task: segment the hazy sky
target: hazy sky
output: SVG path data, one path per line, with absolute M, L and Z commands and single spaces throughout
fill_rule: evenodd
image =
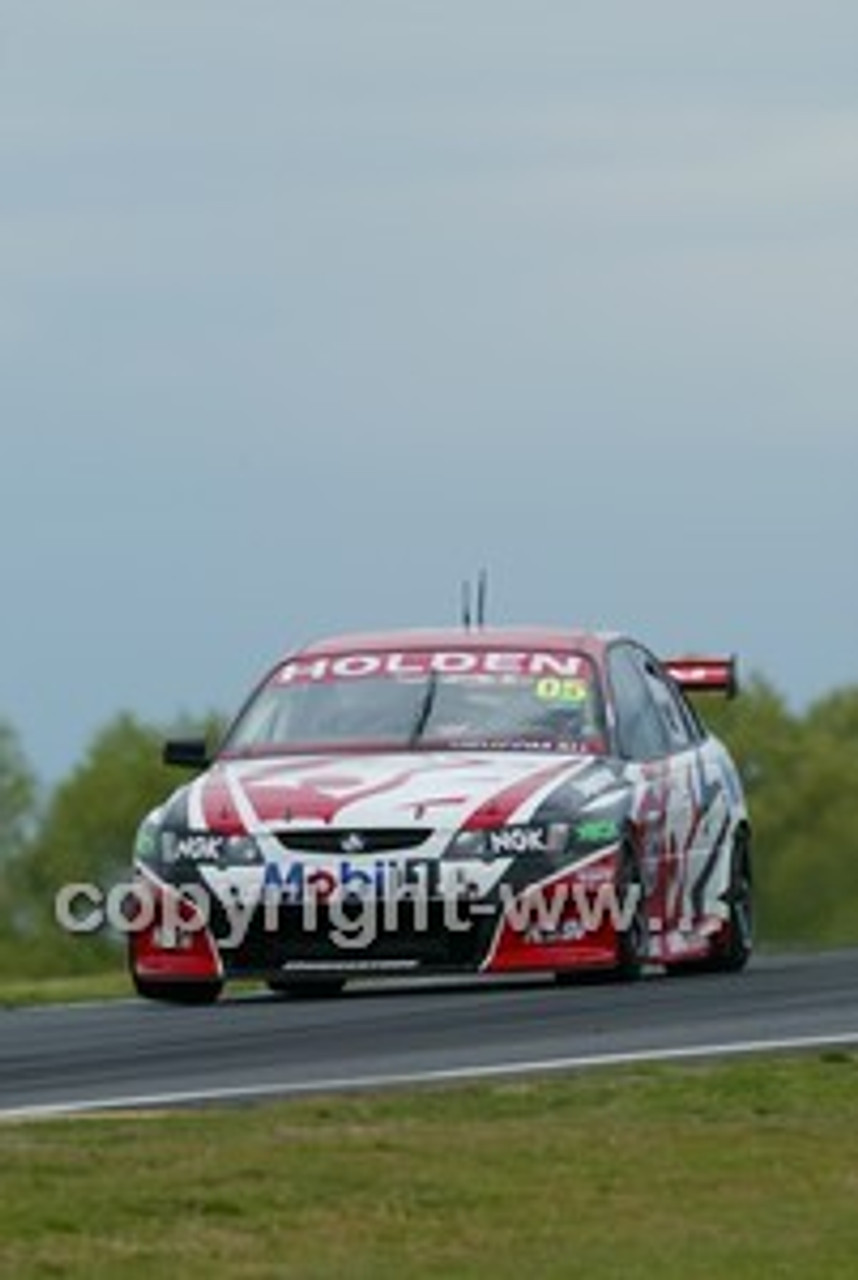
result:
M 858 8 L 853 0 L 723 0 L 716 6 L 680 0 L 422 0 L 0 0 L 0 585 L 3 591 L 0 715 L 14 723 L 38 772 L 52 780 L 77 762 L 95 730 L 122 707 L 158 721 L 182 710 L 232 709 L 261 669 L 289 645 L 331 631 L 455 621 L 460 578 L 488 564 L 495 621 L 570 622 L 626 628 L 660 651 L 728 649 L 771 678 L 795 706 L 858 678 L 858 502 Z

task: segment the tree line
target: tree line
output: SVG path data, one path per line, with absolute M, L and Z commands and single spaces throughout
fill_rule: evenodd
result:
M 71 882 L 92 882 L 105 888 L 127 877 L 135 829 L 142 817 L 178 784 L 177 773 L 161 764 L 160 745 L 167 735 L 204 733 L 215 742 L 223 721 L 216 715 L 166 726 L 149 724 L 127 712 L 117 715 L 94 736 L 80 763 L 45 795 L 11 724 L 0 723 L 0 978 L 50 976 L 99 970 L 122 963 L 122 950 L 115 938 L 68 936 L 53 919 L 56 889 Z M 790 709 L 782 695 L 762 676 L 754 676 L 736 701 L 698 700 L 703 718 L 731 749 L 744 779 L 752 818 L 759 940 L 776 945 L 844 945 L 858 942 L 858 823 L 854 820 L 858 790 L 858 686 L 835 690 L 800 713 Z

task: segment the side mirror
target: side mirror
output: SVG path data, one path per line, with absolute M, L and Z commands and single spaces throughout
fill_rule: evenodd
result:
M 203 770 L 208 767 L 211 762 L 207 743 L 204 738 L 194 738 L 192 739 L 170 739 L 164 743 L 162 751 L 162 759 L 164 764 Z

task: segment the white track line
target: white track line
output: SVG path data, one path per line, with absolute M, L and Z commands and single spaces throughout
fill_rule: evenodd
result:
M 176 1106 L 286 1098 L 291 1096 L 499 1079 L 506 1077 L 659 1062 L 677 1062 L 763 1053 L 808 1050 L 858 1045 L 858 1031 L 838 1035 L 810 1036 L 586 1055 L 574 1057 L 377 1075 L 351 1078 L 334 1078 L 294 1083 L 266 1084 L 119 1096 L 112 1098 L 40 1104 L 0 1109 L 0 1120 L 21 1120 L 44 1119 L 117 1110 L 157 1109 Z

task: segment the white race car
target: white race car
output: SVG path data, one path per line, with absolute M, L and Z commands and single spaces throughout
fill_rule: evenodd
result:
M 145 997 L 196 1003 L 214 1000 L 230 978 L 259 978 L 275 990 L 299 994 L 336 992 L 350 979 L 381 974 L 550 971 L 563 981 L 594 973 L 631 980 L 649 963 L 677 972 L 742 969 L 752 950 L 752 875 L 749 819 L 738 774 L 724 745 L 709 733 L 683 691 L 691 689 L 735 691 L 735 660 L 695 658 L 661 662 L 639 643 L 622 635 L 536 628 L 487 628 L 347 637 L 328 640 L 283 657 L 263 678 L 212 755 L 201 739 L 167 742 L 164 759 L 198 772 L 141 823 L 135 849 L 136 888 L 149 904 L 129 931 L 131 972 L 136 990 Z

